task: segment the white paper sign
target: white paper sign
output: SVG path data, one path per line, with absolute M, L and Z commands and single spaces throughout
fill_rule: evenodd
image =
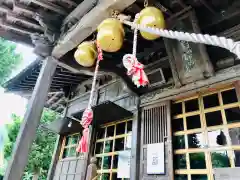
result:
M 155 144 L 148 144 L 147 147 L 147 174 L 165 174 L 165 168 L 164 151 L 164 143 L 159 143 Z
M 129 150 L 125 151 L 120 151 L 118 155 L 118 167 L 117 178 L 130 178 L 130 167 L 131 155 L 131 151 L 127 151 Z

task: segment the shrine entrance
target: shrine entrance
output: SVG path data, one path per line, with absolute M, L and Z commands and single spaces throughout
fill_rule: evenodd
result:
M 239 109 L 240 103 L 237 97 L 236 91 L 233 86 L 231 86 L 223 89 L 213 90 L 203 93 L 199 93 L 195 96 L 178 100 L 173 103 L 172 114 L 173 145 L 174 153 L 174 160 L 175 180 L 214 180 L 214 168 L 229 168 L 240 167 L 240 111 Z

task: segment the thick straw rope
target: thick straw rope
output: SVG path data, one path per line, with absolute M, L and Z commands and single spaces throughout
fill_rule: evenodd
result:
M 214 36 L 216 35 L 201 34 L 191 33 L 174 31 L 170 30 L 161 29 L 150 27 L 148 27 L 144 25 L 136 24 L 125 19 L 120 17 L 120 21 L 125 24 L 132 27 L 132 28 L 137 29 L 141 31 L 143 31 L 154 34 L 164 37 L 172 39 L 180 40 L 185 41 L 197 43 L 201 43 L 209 45 L 218 46 L 227 49 L 231 52 L 235 54 L 240 60 L 240 41 L 238 41 L 236 42 L 229 38 Z

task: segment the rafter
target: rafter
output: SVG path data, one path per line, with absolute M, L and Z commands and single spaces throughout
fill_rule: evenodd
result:
M 41 1 L 39 0 L 29 0 L 30 2 L 40 6 L 44 8 L 48 9 L 54 12 L 58 13 L 62 15 L 67 15 L 67 12 L 61 7 L 55 4 L 42 0 Z
M 30 19 L 17 15 L 14 14 L 10 12 L 8 12 L 6 18 L 7 21 L 14 22 L 19 21 L 24 24 L 28 26 L 32 27 L 37 30 L 41 32 L 43 32 L 43 28 L 36 22 Z
M 3 19 L 1 17 L 0 22 L 0 26 L 5 29 L 10 30 L 12 30 L 26 35 L 30 35 L 34 33 L 36 32 L 25 28 L 23 28 L 17 25 L 14 25 L 10 24 Z
M 21 14 L 25 14 L 30 17 L 33 17 L 35 13 L 33 9 L 29 7 L 27 7 L 19 3 L 15 2 L 13 5 L 13 12 L 20 13 Z

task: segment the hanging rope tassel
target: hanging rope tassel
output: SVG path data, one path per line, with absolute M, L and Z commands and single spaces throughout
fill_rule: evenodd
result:
M 231 39 L 223 37 L 212 36 L 207 34 L 204 35 L 202 34 L 191 33 L 174 31 L 170 30 L 160 29 L 151 27 L 147 27 L 143 25 L 137 24 L 129 21 L 119 16 L 120 17 L 120 21 L 125 24 L 139 30 L 154 34 L 159 35 L 163 37 L 173 39 L 185 41 L 196 43 L 200 43 L 210 45 L 221 47 L 226 49 L 235 54 L 240 60 L 240 41 L 236 42 Z
M 89 133 L 90 133 L 89 129 L 89 125 L 92 123 L 93 117 L 92 103 L 95 90 L 96 86 L 97 75 L 98 73 L 99 67 L 99 63 L 102 59 L 103 60 L 102 50 L 100 48 L 97 42 L 96 42 L 98 53 L 98 58 L 96 64 L 93 80 L 88 106 L 83 113 L 82 120 L 81 119 L 81 124 L 84 129 L 82 135 L 82 137 L 76 150 L 78 152 L 83 153 L 88 151 L 88 145 Z
M 137 36 L 138 30 L 136 27 L 134 30 L 133 50 L 132 54 L 127 54 L 123 56 L 123 64 L 124 66 L 127 70 L 127 74 L 130 76 L 132 76 L 132 80 L 137 87 L 144 86 L 146 86 L 149 82 L 147 76 L 144 71 L 144 65 L 139 62 L 136 57 L 137 43 Z M 134 21 L 134 25 L 136 23 L 139 17 L 139 13 L 138 15 L 137 13 Z

